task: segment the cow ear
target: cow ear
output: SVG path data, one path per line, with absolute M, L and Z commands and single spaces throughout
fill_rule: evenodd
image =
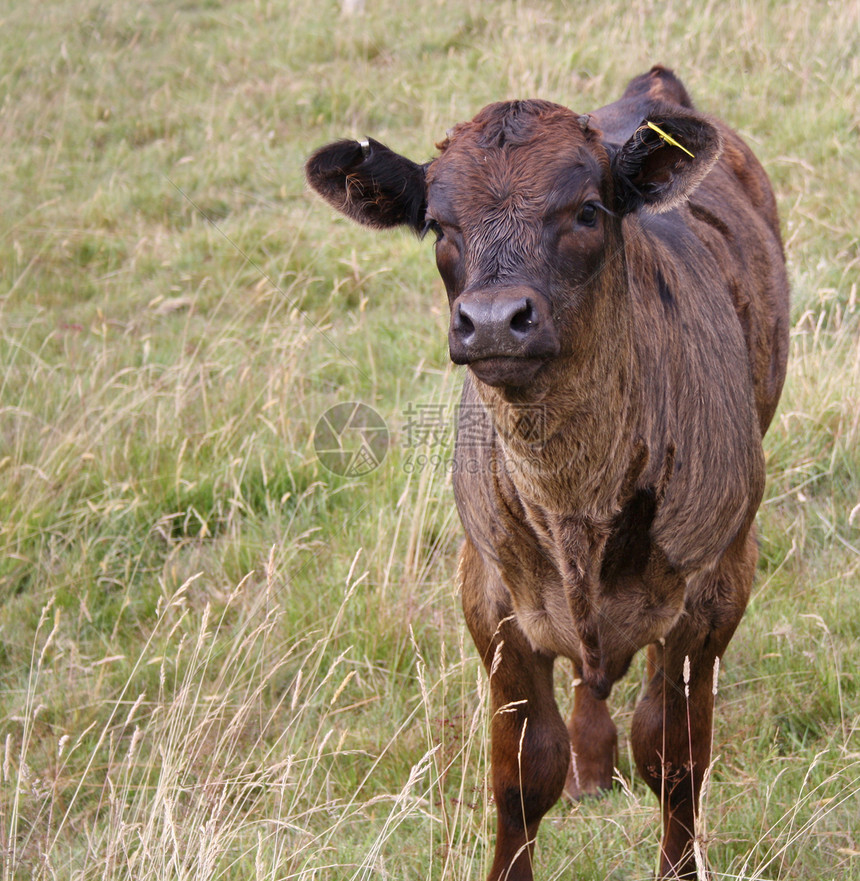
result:
M 425 168 L 396 153 L 373 139 L 362 142 L 343 140 L 328 145 L 316 151 L 306 163 L 305 171 L 309 185 L 336 209 L 357 222 L 376 228 L 383 228 L 405 225 L 419 233 L 423 228 L 426 202 Z
M 704 178 L 718 158 L 722 149 L 722 136 L 714 124 L 695 114 L 670 111 L 650 114 L 618 150 L 611 161 L 616 195 L 616 210 L 623 215 L 645 207 L 654 212 L 667 211 L 687 198 Z

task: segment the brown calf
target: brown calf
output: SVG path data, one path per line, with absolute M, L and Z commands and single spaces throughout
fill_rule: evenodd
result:
M 307 163 L 309 184 L 337 209 L 370 227 L 403 225 L 436 235 L 436 258 L 451 307 L 449 342 L 452 360 L 468 365 L 461 406 L 487 422 L 485 443 L 470 443 L 461 430 L 455 457 L 454 491 L 466 535 L 458 569 L 466 620 L 492 683 L 492 783 L 499 821 L 491 879 L 531 879 L 533 846 L 539 822 L 565 789 L 573 798 L 611 786 L 618 734 L 604 701 L 639 649 L 648 646 L 649 681 L 633 717 L 631 739 L 638 770 L 663 804 L 662 877 L 696 878 L 695 826 L 701 782 L 710 760 L 714 668 L 744 613 L 758 557 L 753 522 L 765 483 L 761 438 L 773 415 L 785 376 L 788 329 L 788 287 L 774 198 L 764 171 L 741 139 L 721 123 L 696 113 L 682 84 L 670 71 L 658 67 L 632 81 L 620 100 L 583 117 L 547 101 L 494 103 L 450 132 L 435 160 L 420 166 L 374 142 L 342 141 L 320 149 Z M 564 724 L 553 697 L 553 664 L 557 655 L 571 659 L 577 674 L 572 717 Z

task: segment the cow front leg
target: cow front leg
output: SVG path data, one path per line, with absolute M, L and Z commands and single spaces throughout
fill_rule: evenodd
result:
M 649 646 L 648 666 L 650 681 L 635 710 L 631 728 L 631 741 L 638 770 L 661 802 L 663 822 L 660 877 L 671 879 L 694 879 L 698 877 L 694 846 L 702 781 L 710 762 L 713 718 L 715 661 L 722 656 L 744 611 L 753 577 L 757 552 L 753 535 L 737 541 L 715 571 L 698 577 L 691 585 L 684 615 L 665 639 L 665 646 Z
M 531 881 L 534 844 L 540 821 L 561 795 L 570 765 L 570 744 L 567 731 L 554 701 L 552 685 L 552 659 L 523 650 L 511 633 L 516 625 L 501 627 L 502 644 L 497 656 L 500 660 L 490 679 L 492 713 L 491 736 L 492 783 L 497 813 L 497 835 L 494 859 L 488 880 Z
M 492 784 L 497 814 L 497 833 L 494 858 L 487 881 L 531 881 L 534 844 L 540 820 L 561 795 L 570 762 L 570 744 L 567 730 L 556 705 L 553 693 L 553 657 L 534 652 L 511 614 L 503 588 L 489 581 L 477 556 L 467 548 L 461 570 L 464 609 L 469 628 L 489 676 L 491 696 L 491 746 Z
M 680 663 L 669 649 L 653 649 L 649 650 L 649 665 L 657 668 L 636 708 L 631 728 L 633 753 L 639 772 L 661 802 L 663 827 L 659 878 L 696 879 L 697 875 L 694 848 L 698 803 L 704 772 L 710 762 L 710 738 L 713 704 L 711 689 L 712 672 L 707 677 L 692 674 L 688 685 L 683 682 L 683 657 Z M 712 671 L 714 659 L 696 652 L 697 666 L 709 664 Z

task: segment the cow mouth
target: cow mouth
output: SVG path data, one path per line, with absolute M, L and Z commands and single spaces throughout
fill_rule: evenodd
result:
M 481 382 L 494 387 L 509 387 L 518 388 L 529 384 L 545 364 L 547 359 L 538 357 L 518 357 L 504 356 L 484 358 L 472 361 L 468 364 L 469 368 Z

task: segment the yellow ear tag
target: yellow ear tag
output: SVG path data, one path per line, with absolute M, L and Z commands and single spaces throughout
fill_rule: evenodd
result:
M 648 120 L 645 120 L 647 126 L 657 133 L 665 142 L 681 150 L 692 158 L 695 158 L 693 153 L 691 152 L 655 124 Z

